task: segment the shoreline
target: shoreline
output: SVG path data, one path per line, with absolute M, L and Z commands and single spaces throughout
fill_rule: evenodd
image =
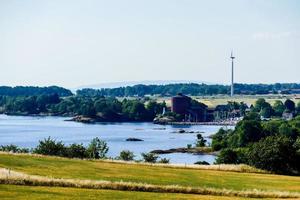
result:
M 234 126 L 239 122 L 235 121 L 225 121 L 223 122 L 171 122 L 157 123 L 157 122 L 154 124 L 167 125 L 199 125 L 216 126 Z
M 121 121 L 123 120 L 117 121 L 112 121 L 100 120 L 97 118 L 86 117 L 78 115 L 77 116 L 71 115 L 64 115 L 49 113 L 32 114 L 20 113 L 0 113 L 0 114 L 10 116 L 22 116 L 27 117 L 25 116 L 32 117 L 63 117 L 70 118 L 65 120 L 65 121 L 69 121 L 83 123 L 87 124 L 104 123 L 131 123 L 129 122 L 138 123 L 136 122 L 144 123 L 146 122 L 155 124 L 160 125 L 179 125 L 177 126 L 187 125 L 191 126 L 192 125 L 196 125 L 217 126 L 234 126 L 239 122 L 237 121 L 232 121 L 212 122 L 164 122 L 144 121 Z

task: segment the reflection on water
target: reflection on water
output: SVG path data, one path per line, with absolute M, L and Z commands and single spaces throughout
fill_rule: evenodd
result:
M 168 149 L 172 148 L 185 147 L 189 144 L 194 144 L 195 142 L 197 133 L 180 134 L 175 132 L 179 129 L 184 129 L 188 131 L 195 131 L 200 132 L 205 138 L 214 133 L 221 127 L 217 126 L 166 126 L 149 123 L 112 123 L 84 124 L 75 122 L 63 121 L 68 118 L 60 117 L 36 117 L 12 116 L 0 115 L 0 145 L 14 144 L 22 147 L 33 148 L 38 144 L 38 141 L 50 136 L 56 140 L 60 140 L 67 144 L 76 143 L 80 143 L 87 145 L 94 137 L 98 137 L 107 142 L 109 146 L 109 151 L 108 156 L 114 157 L 118 156 L 119 152 L 123 150 L 128 150 L 133 151 L 136 156 L 136 159 L 140 159 L 140 153 L 147 152 L 158 149 Z M 215 157 L 211 155 L 198 155 L 178 153 L 162 155 L 159 157 L 169 158 L 171 163 L 185 163 L 190 164 L 199 161 L 206 161 L 210 163 L 214 162 Z M 143 142 L 129 142 L 125 140 L 128 138 L 138 138 L 144 140 Z M 210 144 L 210 138 L 206 138 Z

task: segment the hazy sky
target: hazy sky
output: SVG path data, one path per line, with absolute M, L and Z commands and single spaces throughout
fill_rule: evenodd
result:
M 151 80 L 190 80 L 205 81 L 215 83 L 230 83 L 230 52 L 232 48 L 236 57 L 236 82 L 251 83 L 300 82 L 300 0 L 172 0 L 0 0 L 0 85 L 58 85 L 72 88 L 77 86 L 108 82 Z

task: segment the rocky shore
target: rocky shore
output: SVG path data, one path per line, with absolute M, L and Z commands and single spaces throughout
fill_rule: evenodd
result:
M 180 153 L 184 153 L 201 154 L 216 155 L 219 153 L 215 151 L 213 151 L 211 147 L 196 147 L 194 148 L 174 148 L 166 150 L 154 150 L 149 153 L 159 154 L 163 154 Z
M 157 121 L 153 123 L 156 123 L 154 124 L 170 125 L 209 125 L 213 126 L 211 125 L 220 126 L 235 126 L 237 123 L 237 121 L 229 121 L 213 122 L 176 122 L 172 121 L 166 122 L 165 121 L 161 123 Z

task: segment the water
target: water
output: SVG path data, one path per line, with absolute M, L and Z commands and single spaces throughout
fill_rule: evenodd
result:
M 108 156 L 113 157 L 118 156 L 120 151 L 125 150 L 133 151 L 137 159 L 141 158 L 140 153 L 159 149 L 163 150 L 173 148 L 185 147 L 189 144 L 195 143 L 197 133 L 190 134 L 190 133 L 181 134 L 172 132 L 177 131 L 182 128 L 188 131 L 200 131 L 210 144 L 211 140 L 207 137 L 217 132 L 220 126 L 174 126 L 168 125 L 166 126 L 149 123 L 110 123 L 88 124 L 66 121 L 65 120 L 69 118 L 59 117 L 46 117 L 12 116 L 0 115 L 0 145 L 14 144 L 21 147 L 32 148 L 38 146 L 38 141 L 48 137 L 61 141 L 66 144 L 77 143 L 81 143 L 87 145 L 93 138 L 98 137 L 107 142 L 109 147 Z M 171 163 L 182 163 L 191 164 L 200 161 L 206 161 L 210 163 L 214 162 L 216 156 L 210 155 L 198 155 L 179 153 L 160 155 L 161 158 L 169 158 Z M 145 141 L 140 142 L 129 142 L 125 140 L 131 137 L 138 138 Z

